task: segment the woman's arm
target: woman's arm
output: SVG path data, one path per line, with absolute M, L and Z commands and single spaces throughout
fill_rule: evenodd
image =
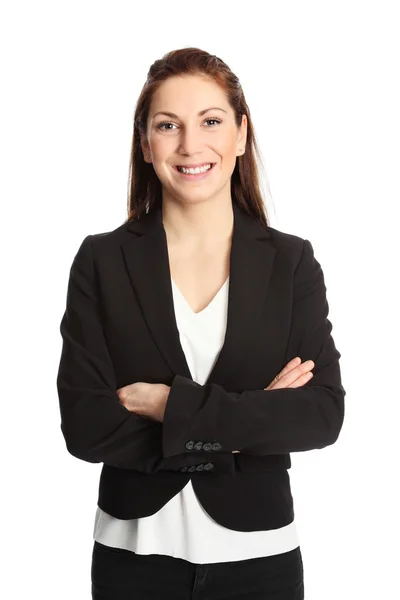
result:
M 186 444 L 191 441 L 216 442 L 221 452 L 231 452 L 235 449 L 249 454 L 262 455 L 277 454 L 319 449 L 332 444 L 337 440 L 343 423 L 345 390 L 342 386 L 339 359 L 341 355 L 336 348 L 331 334 L 332 324 L 327 318 L 329 310 L 323 273 L 320 263 L 315 259 L 312 244 L 304 239 L 303 253 L 295 273 L 292 321 L 285 362 L 297 356 L 315 361 L 314 377 L 302 387 L 271 390 L 251 390 L 238 393 L 228 392 L 219 385 L 213 383 L 202 386 L 191 380 L 178 375 L 173 380 L 165 410 L 163 426 L 163 448 L 164 458 L 185 452 Z
M 162 424 L 129 411 L 119 402 L 115 372 L 104 335 L 95 294 L 91 238 L 90 234 L 82 242 L 71 266 L 67 294 L 66 308 L 60 326 L 63 343 L 57 378 L 57 385 L 61 417 L 61 429 L 69 452 L 77 458 L 94 463 L 103 462 L 111 466 L 151 473 L 162 470 L 179 471 L 180 467 L 193 463 L 185 451 L 174 453 L 175 457 L 165 458 L 162 453 Z M 231 468 L 230 462 L 232 457 L 221 457 L 222 470 Z

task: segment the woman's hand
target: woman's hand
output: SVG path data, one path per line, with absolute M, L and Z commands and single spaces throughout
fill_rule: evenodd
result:
M 312 378 L 313 374 L 311 372 L 315 365 L 315 363 L 311 360 L 301 363 L 300 357 L 296 357 L 291 360 L 269 385 L 265 390 L 288 388 L 295 388 L 303 386 L 308 381 Z M 232 453 L 240 453 L 240 451 L 232 451 Z
M 311 360 L 301 363 L 300 357 L 296 357 L 288 362 L 284 368 L 264 390 L 287 388 L 296 388 L 304 385 L 314 376 L 311 372 L 315 365 L 315 363 Z
M 136 382 L 116 390 L 120 403 L 131 412 L 134 412 L 144 417 L 150 418 L 159 422 L 163 422 L 166 405 L 170 389 L 170 386 L 163 384 L 151 384 L 143 382 Z

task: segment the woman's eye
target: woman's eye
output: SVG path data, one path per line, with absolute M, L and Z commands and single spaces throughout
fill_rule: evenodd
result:
M 164 128 L 166 125 L 170 125 L 174 126 L 173 122 L 165 121 L 163 122 L 162 122 L 157 125 L 157 129 L 163 130 L 161 129 L 168 130 Z M 210 118 L 205 121 L 206 122 L 214 122 L 220 124 L 222 121 L 219 119 L 214 118 Z
M 172 123 L 168 122 L 163 122 L 157 125 L 157 129 L 164 129 L 165 125 L 173 125 Z
M 212 121 L 217 123 L 221 123 L 222 122 L 218 119 L 215 119 L 211 118 L 206 120 L 207 121 Z

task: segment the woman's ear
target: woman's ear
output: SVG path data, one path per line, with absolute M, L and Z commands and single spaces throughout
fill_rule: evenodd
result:
M 238 142 L 238 149 L 242 148 L 242 152 L 244 155 L 245 151 L 247 138 L 247 117 L 244 113 L 242 116 L 242 121 L 241 125 L 239 129 Z
M 151 154 L 149 146 L 147 139 L 145 135 L 141 135 L 140 139 L 140 143 L 143 154 L 143 157 L 145 161 L 151 163 Z

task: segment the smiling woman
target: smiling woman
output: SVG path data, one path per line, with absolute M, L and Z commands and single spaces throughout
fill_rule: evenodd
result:
M 288 470 L 291 466 L 290 453 L 323 448 L 336 442 L 343 422 L 345 392 L 341 384 L 339 354 L 332 337 L 323 271 L 308 240 L 270 227 L 259 184 L 256 156 L 260 160 L 249 110 L 239 80 L 224 61 L 195 47 L 171 51 L 152 65 L 136 106 L 131 155 L 127 221 L 112 231 L 85 237 L 71 266 L 66 310 L 61 323 L 63 347 L 57 381 L 64 436 L 70 453 L 83 460 L 103 463 L 95 519 L 91 577 L 93 600 L 202 598 L 304 600 L 303 566 Z
M 176 74 L 161 82 L 154 91 L 149 101 L 145 124 L 139 116 L 140 128 L 140 141 L 145 161 L 152 164 L 162 190 L 165 223 L 172 222 L 172 213 L 167 214 L 168 207 L 177 206 L 193 207 L 207 200 L 227 211 L 231 203 L 230 182 L 236 163 L 237 156 L 241 154 L 246 144 L 247 118 L 245 112 L 241 115 L 239 122 L 222 86 L 217 84 L 213 77 L 206 77 L 200 72 L 187 74 Z
M 258 163 L 262 163 L 246 101 L 238 79 L 222 59 L 195 48 L 186 48 L 181 50 L 172 51 L 151 66 L 146 83 L 137 101 L 132 142 L 128 207 L 128 220 L 135 220 L 145 213 L 163 204 L 164 224 L 172 239 L 173 226 L 180 214 L 179 207 L 189 208 L 209 199 L 214 205 L 214 218 L 212 223 L 208 223 L 207 234 L 211 235 L 218 232 L 229 234 L 226 230 L 226 224 L 229 220 L 229 204 L 234 200 L 259 223 L 267 225 L 267 212 L 259 187 Z M 195 168 L 205 164 L 211 164 L 213 169 L 207 174 L 179 174 L 176 167 Z

